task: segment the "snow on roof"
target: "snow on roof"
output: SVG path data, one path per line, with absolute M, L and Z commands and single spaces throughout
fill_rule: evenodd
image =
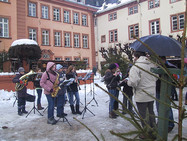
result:
M 138 0 L 120 0 L 120 3 L 116 4 L 118 3 L 112 3 L 114 4 L 108 3 L 110 4 L 103 3 L 102 7 L 96 12 L 98 13 L 102 13 L 110 10 L 116 8 L 127 4 Z
M 24 44 L 29 45 L 38 45 L 36 41 L 29 39 L 17 39 L 19 40 L 15 40 L 11 45 L 11 47 L 18 45 L 26 45 Z

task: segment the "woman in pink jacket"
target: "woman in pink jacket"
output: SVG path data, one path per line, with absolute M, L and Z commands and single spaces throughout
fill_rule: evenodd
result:
M 47 122 L 48 124 L 52 124 L 52 125 L 57 123 L 57 122 L 54 117 L 54 97 L 51 96 L 51 94 L 53 91 L 53 86 L 55 82 L 57 77 L 57 73 L 55 72 L 56 68 L 56 67 L 55 63 L 51 62 L 48 62 L 47 65 L 46 70 L 43 74 L 40 81 L 40 85 L 43 89 L 44 87 L 44 94 L 46 95 L 48 103 L 48 118 Z

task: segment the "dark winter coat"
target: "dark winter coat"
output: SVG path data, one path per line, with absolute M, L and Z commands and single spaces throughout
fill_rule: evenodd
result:
M 59 76 L 59 84 L 63 83 L 64 79 L 65 81 L 65 75 L 66 77 L 65 73 L 61 72 L 58 72 Z M 62 85 L 59 87 L 62 89 L 59 90 L 57 95 L 62 95 L 66 93 L 66 86 Z
M 40 84 L 41 76 L 42 78 L 42 73 L 38 73 L 34 79 L 33 83 L 34 81 L 34 87 L 37 88 L 41 88 Z
M 115 76 L 113 75 L 114 73 L 109 69 L 107 69 L 105 73 L 104 82 L 105 80 L 106 86 L 108 89 L 115 89 L 120 85 L 118 85 L 120 80 L 120 76 L 119 75 Z
M 70 83 L 70 86 L 67 87 L 67 91 L 70 92 L 74 91 L 72 92 L 78 92 L 78 83 L 74 81 L 71 85 Z M 78 75 L 75 73 L 71 72 L 67 74 L 66 75 L 66 79 L 69 80 L 70 78 L 74 78 Z
M 17 91 L 18 97 L 26 97 L 27 91 L 27 87 L 25 86 L 24 85 L 23 89 Z M 19 78 L 24 75 L 18 74 L 13 78 L 12 82 L 15 83 L 20 83 L 20 82 Z
M 51 93 L 50 90 L 53 89 L 53 86 L 56 80 L 57 76 L 57 74 L 53 71 L 50 69 L 55 63 L 51 62 L 48 62 L 47 65 L 46 71 L 44 72 L 40 81 L 40 85 L 43 89 L 44 87 L 44 94 L 50 94 Z M 49 76 L 48 78 L 47 71 L 49 75 Z
M 127 82 L 123 81 L 124 82 L 120 83 L 120 86 L 123 86 L 123 92 L 126 94 L 130 97 L 131 96 L 133 96 L 133 88 L 127 85 Z

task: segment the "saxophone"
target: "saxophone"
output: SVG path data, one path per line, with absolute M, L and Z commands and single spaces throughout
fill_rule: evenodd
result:
M 59 74 L 57 73 L 56 72 L 57 76 L 57 77 L 54 83 L 53 88 L 53 92 L 51 94 L 52 97 L 56 97 L 59 90 L 61 89 L 58 84 Z

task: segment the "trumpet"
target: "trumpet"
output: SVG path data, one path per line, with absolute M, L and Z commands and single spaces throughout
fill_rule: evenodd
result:
M 24 88 L 25 85 L 28 81 L 30 75 L 36 74 L 37 73 L 32 70 L 30 70 L 30 72 L 20 77 L 19 80 L 23 81 L 24 83 L 23 84 L 17 83 L 16 82 L 15 90 L 18 91 Z

